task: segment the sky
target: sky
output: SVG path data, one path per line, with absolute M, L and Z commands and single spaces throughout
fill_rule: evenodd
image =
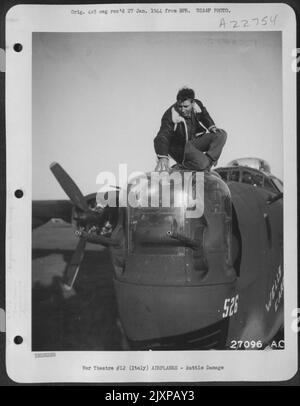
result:
M 101 171 L 114 172 L 118 184 L 118 164 L 128 164 L 128 173 L 135 171 L 152 171 L 157 163 L 152 141 L 159 130 L 161 117 L 165 110 L 176 101 L 176 95 L 179 89 L 185 86 L 193 88 L 197 98 L 201 100 L 219 128 L 226 130 L 228 138 L 217 166 L 222 166 L 234 159 L 244 157 L 257 157 L 265 159 L 270 165 L 272 173 L 282 179 L 283 173 L 281 32 L 113 32 L 109 33 L 33 33 L 32 62 L 32 143 L 33 199 L 57 199 L 66 197 L 48 167 L 54 161 L 59 162 L 74 180 L 85 195 L 99 190 L 96 180 Z

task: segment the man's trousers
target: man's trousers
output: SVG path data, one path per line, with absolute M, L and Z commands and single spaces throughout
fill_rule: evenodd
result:
M 183 160 L 182 164 L 185 168 L 189 169 L 202 170 L 206 169 L 211 166 L 212 163 L 217 162 L 220 156 L 227 139 L 227 133 L 223 130 L 220 129 L 215 133 L 212 132 L 206 133 L 201 136 L 197 137 L 192 140 L 187 142 L 185 146 Z M 170 150 L 170 155 L 173 156 L 177 154 L 172 154 L 172 147 Z

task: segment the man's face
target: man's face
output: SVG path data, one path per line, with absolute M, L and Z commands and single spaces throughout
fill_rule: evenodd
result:
M 193 105 L 193 100 L 189 99 L 186 100 L 182 102 L 177 102 L 177 107 L 180 114 L 184 117 L 190 117 Z

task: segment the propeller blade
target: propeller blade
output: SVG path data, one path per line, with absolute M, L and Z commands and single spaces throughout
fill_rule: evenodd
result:
M 71 178 L 59 164 L 54 162 L 50 165 L 50 169 L 57 180 L 74 205 L 84 211 L 88 211 L 89 209 L 86 201 L 83 195 L 78 187 L 75 183 Z
M 71 260 L 67 267 L 65 280 L 64 287 L 69 290 L 73 287 L 75 281 L 82 261 L 84 256 L 84 252 L 86 244 L 85 240 L 80 238 Z

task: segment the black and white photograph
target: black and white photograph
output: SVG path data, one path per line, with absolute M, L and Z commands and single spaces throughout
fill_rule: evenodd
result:
M 285 237 L 287 167 L 294 168 L 286 144 L 294 145 L 296 134 L 286 131 L 285 50 L 281 15 L 271 8 L 264 18 L 249 18 L 250 29 L 235 29 L 223 8 L 210 29 L 195 29 L 195 23 L 181 14 L 179 4 L 121 8 L 113 7 L 66 7 L 72 22 L 65 28 L 32 27 L 30 63 L 31 84 L 28 99 L 31 106 L 26 132 L 30 132 L 30 147 L 26 156 L 31 166 L 24 172 L 31 189 L 21 193 L 27 203 L 24 212 L 30 255 L 26 286 L 26 299 L 16 291 L 21 303 L 15 311 L 30 317 L 27 349 L 39 361 L 54 362 L 56 357 L 81 354 L 80 373 L 93 380 L 107 371 L 123 373 L 121 382 L 127 375 L 141 373 L 128 380 L 152 380 L 156 372 L 165 373 L 185 374 L 183 380 L 191 379 L 192 373 L 199 380 L 226 376 L 224 364 L 230 362 L 231 357 L 254 357 L 257 366 L 264 365 L 266 357 L 281 357 L 290 344 L 285 310 L 290 307 L 293 294 L 286 299 L 286 286 L 293 286 L 296 276 L 290 270 L 286 281 L 286 253 L 294 254 Z M 127 13 L 127 19 L 144 19 L 144 31 L 140 21 L 134 29 L 114 29 L 114 24 L 89 30 L 74 28 L 83 18 L 107 20 Z M 167 19 L 177 13 L 177 19 L 186 18 L 184 30 Z M 203 19 L 214 10 L 195 8 L 191 11 Z M 290 98 L 291 113 L 295 114 L 294 97 Z M 291 173 L 287 188 L 295 181 L 295 173 Z M 154 14 L 164 22 L 154 26 Z M 99 357 L 93 363 L 91 354 L 96 352 Z M 110 353 L 117 359 L 117 363 L 110 362 Z M 296 131 L 291 120 L 289 129 Z
M 33 151 L 32 262 L 33 302 L 32 347 L 33 351 L 152 349 L 263 349 L 279 333 L 278 349 L 284 348 L 283 315 L 283 208 L 282 93 L 281 32 L 231 33 L 180 32 L 162 33 L 33 33 Z M 118 175 L 120 164 L 127 164 L 128 172 L 175 171 L 203 171 L 207 199 L 202 217 L 189 219 L 175 207 L 149 207 L 125 208 L 101 208 L 96 201 L 97 175 L 103 170 Z M 182 239 L 164 238 L 176 219 Z M 114 184 L 110 193 L 115 194 L 122 185 Z M 90 235 L 76 237 L 81 231 Z M 118 239 L 120 248 L 111 244 Z M 169 165 L 169 155 L 175 161 Z

